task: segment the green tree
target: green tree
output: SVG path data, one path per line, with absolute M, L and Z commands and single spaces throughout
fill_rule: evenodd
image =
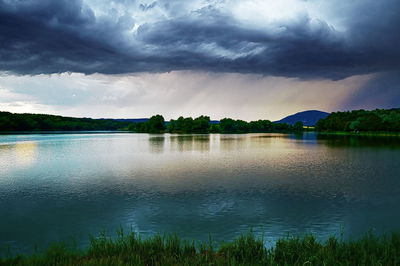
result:
M 297 121 L 293 126 L 292 128 L 294 130 L 292 131 L 301 132 L 304 130 L 303 122 L 299 121 Z
M 223 118 L 225 119 L 221 119 L 220 122 L 219 126 L 220 126 L 221 133 L 235 133 L 235 121 L 233 119 L 227 118 Z
M 376 114 L 372 113 L 369 113 L 363 116 L 358 119 L 359 123 L 358 127 L 360 131 L 377 131 L 381 130 L 382 126 L 382 121 L 380 117 Z
M 349 112 L 339 112 L 333 113 L 328 116 L 324 119 L 322 119 L 317 122 L 316 129 L 318 131 L 400 131 L 400 109 L 391 109 L 385 110 L 381 109 L 377 109 L 372 111 L 360 110 L 356 110 Z
M 148 122 L 146 122 L 148 125 L 148 132 L 151 133 L 163 133 L 165 130 L 165 123 L 164 119 L 162 115 L 155 115 L 150 118 Z
M 210 124 L 210 118 L 207 116 L 202 116 L 195 118 L 193 121 L 193 133 L 207 133 L 209 132 Z
M 219 133 L 221 132 L 220 125 L 218 124 L 211 124 L 209 131 L 211 133 Z

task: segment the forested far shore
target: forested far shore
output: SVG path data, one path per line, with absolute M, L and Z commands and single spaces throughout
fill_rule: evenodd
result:
M 166 121 L 162 115 L 155 115 L 148 119 L 139 119 L 138 122 L 133 122 L 134 119 L 100 119 L 67 117 L 43 114 L 22 114 L 6 112 L 0 112 L 0 132 L 37 131 L 85 131 L 108 130 L 128 130 L 132 132 L 143 133 L 180 133 L 184 134 L 231 133 L 285 133 L 300 132 L 304 130 L 303 124 L 300 120 L 294 124 L 272 122 L 268 120 L 247 121 L 228 118 L 221 119 L 220 121 L 211 121 L 209 116 L 200 116 L 196 118 L 182 116 L 175 120 Z M 376 132 L 400 132 L 400 108 L 394 109 L 378 109 L 370 111 L 362 110 L 358 110 L 343 112 L 336 112 L 332 113 L 325 118 L 318 121 L 315 127 L 315 131 L 322 132 L 347 132 L 351 133 Z
M 162 115 L 155 115 L 145 122 L 137 122 L 121 121 L 114 119 L 105 119 L 77 118 L 43 114 L 21 114 L 6 112 L 0 112 L 0 131 L 6 132 L 31 131 L 79 131 L 102 130 L 128 130 L 132 132 L 143 133 L 193 133 L 197 134 L 216 133 L 227 133 L 284 132 L 298 132 L 303 130 L 303 124 L 299 122 L 292 126 L 286 123 L 274 123 L 268 120 L 261 120 L 248 122 L 241 120 L 237 120 L 225 118 L 218 122 L 213 121 L 207 116 L 200 116 L 196 118 L 188 117 L 180 117 L 175 120 L 166 121 Z
M 315 127 L 316 131 L 348 132 L 400 132 L 400 107 L 395 109 L 378 109 L 370 111 L 362 110 L 356 110 L 344 112 L 334 112 L 325 118 L 318 121 Z
M 66 117 L 53 115 L 41 114 L 28 114 L 26 113 L 22 114 L 6 112 L 0 112 L 0 131 L 81 131 L 104 130 L 117 130 L 126 129 L 132 123 L 128 122 L 123 122 L 112 119 L 103 119 L 81 118 Z
M 181 116 L 176 120 L 171 119 L 170 121 L 166 123 L 162 115 L 155 115 L 150 118 L 149 121 L 142 123 L 136 123 L 132 124 L 127 128 L 131 131 L 141 133 L 192 133 L 196 134 L 217 133 L 235 133 L 239 134 L 244 133 L 264 133 L 281 132 L 285 133 L 294 132 L 299 132 L 303 131 L 303 122 L 298 122 L 293 125 L 285 123 L 274 123 L 268 120 L 260 120 L 248 122 L 241 120 L 236 120 L 229 118 L 221 119 L 219 123 L 210 123 L 210 117 L 206 116 L 200 116 L 196 118 L 188 117 L 185 118 Z

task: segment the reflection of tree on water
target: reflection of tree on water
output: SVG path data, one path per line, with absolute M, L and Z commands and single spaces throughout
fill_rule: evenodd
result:
M 299 132 L 292 134 L 293 138 L 298 140 L 302 140 L 304 137 L 304 133 L 302 132 Z
M 229 151 L 242 150 L 240 149 L 246 150 L 246 147 L 250 147 L 253 143 L 252 139 L 259 136 L 254 136 L 246 134 L 222 134 L 221 133 L 219 143 L 220 141 L 220 150 L 223 151 Z
M 317 142 L 320 144 L 324 144 L 331 147 L 349 147 L 347 146 L 354 147 L 384 147 L 396 149 L 400 149 L 400 138 L 398 137 L 369 136 L 353 136 L 335 135 L 321 134 L 317 134 Z
M 202 135 L 172 135 L 170 136 L 170 140 L 171 150 L 176 150 L 181 152 L 188 151 L 195 151 L 208 152 L 210 149 L 210 135 L 206 134 Z
M 150 135 L 149 140 L 150 152 L 153 153 L 162 153 L 164 152 L 165 138 L 163 135 L 153 135 L 155 136 Z

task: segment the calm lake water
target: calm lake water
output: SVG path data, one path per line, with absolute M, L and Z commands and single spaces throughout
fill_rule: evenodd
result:
M 121 227 L 128 231 L 132 230 L 146 236 L 156 233 L 176 233 L 187 239 L 209 240 L 209 233 L 214 240 L 229 240 L 252 229 L 257 234 L 263 235 L 269 246 L 278 238 L 292 235 L 317 234 L 322 240 L 331 235 L 342 235 L 346 238 L 356 238 L 371 229 L 378 234 L 400 230 L 400 138 L 323 137 L 310 133 L 300 136 L 280 134 L 210 135 L 159 135 L 116 133 L 96 134 L 0 135 L 0 247 L 8 246 L 20 252 L 33 252 L 35 244 L 40 248 L 53 241 L 74 240 L 80 245 L 88 244 L 88 233 L 98 233 L 103 230 L 111 234 Z

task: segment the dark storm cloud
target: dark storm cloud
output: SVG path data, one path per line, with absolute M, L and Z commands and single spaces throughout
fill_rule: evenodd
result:
M 232 16 L 222 12 L 212 4 L 204 8 L 181 15 L 148 22 L 141 25 L 135 34 L 125 30 L 133 25 L 134 14 L 107 18 L 96 16 L 91 7 L 78 0 L 5 1 L 0 0 L 0 71 L 19 74 L 32 74 L 70 72 L 79 72 L 87 74 L 96 72 L 110 74 L 137 72 L 160 72 L 176 70 L 199 70 L 225 72 L 254 73 L 306 78 L 321 77 L 334 79 L 343 78 L 351 75 L 399 69 L 400 55 L 399 49 L 400 1 L 395 0 L 375 1 L 356 1 L 355 5 L 347 4 L 341 11 L 342 19 L 348 28 L 346 32 L 340 32 L 322 20 L 313 20 L 306 14 L 302 14 L 291 20 L 276 22 L 269 27 L 259 27 L 242 24 Z M 177 8 L 159 1 L 148 4 L 137 3 L 139 11 L 148 13 L 158 8 L 170 9 Z
M 124 71 L 124 64 L 128 64 L 133 58 L 121 50 L 112 45 L 107 39 L 112 38 L 113 31 L 120 30 L 117 26 L 96 21 L 92 11 L 88 7 L 84 7 L 81 1 L 76 0 L 60 1 L 26 1 L 21 4 L 14 6 L 0 2 L 0 70 L 21 74 L 35 74 L 69 72 L 91 73 L 95 72 L 108 73 L 119 73 Z M 141 69 L 130 68 L 135 72 Z

